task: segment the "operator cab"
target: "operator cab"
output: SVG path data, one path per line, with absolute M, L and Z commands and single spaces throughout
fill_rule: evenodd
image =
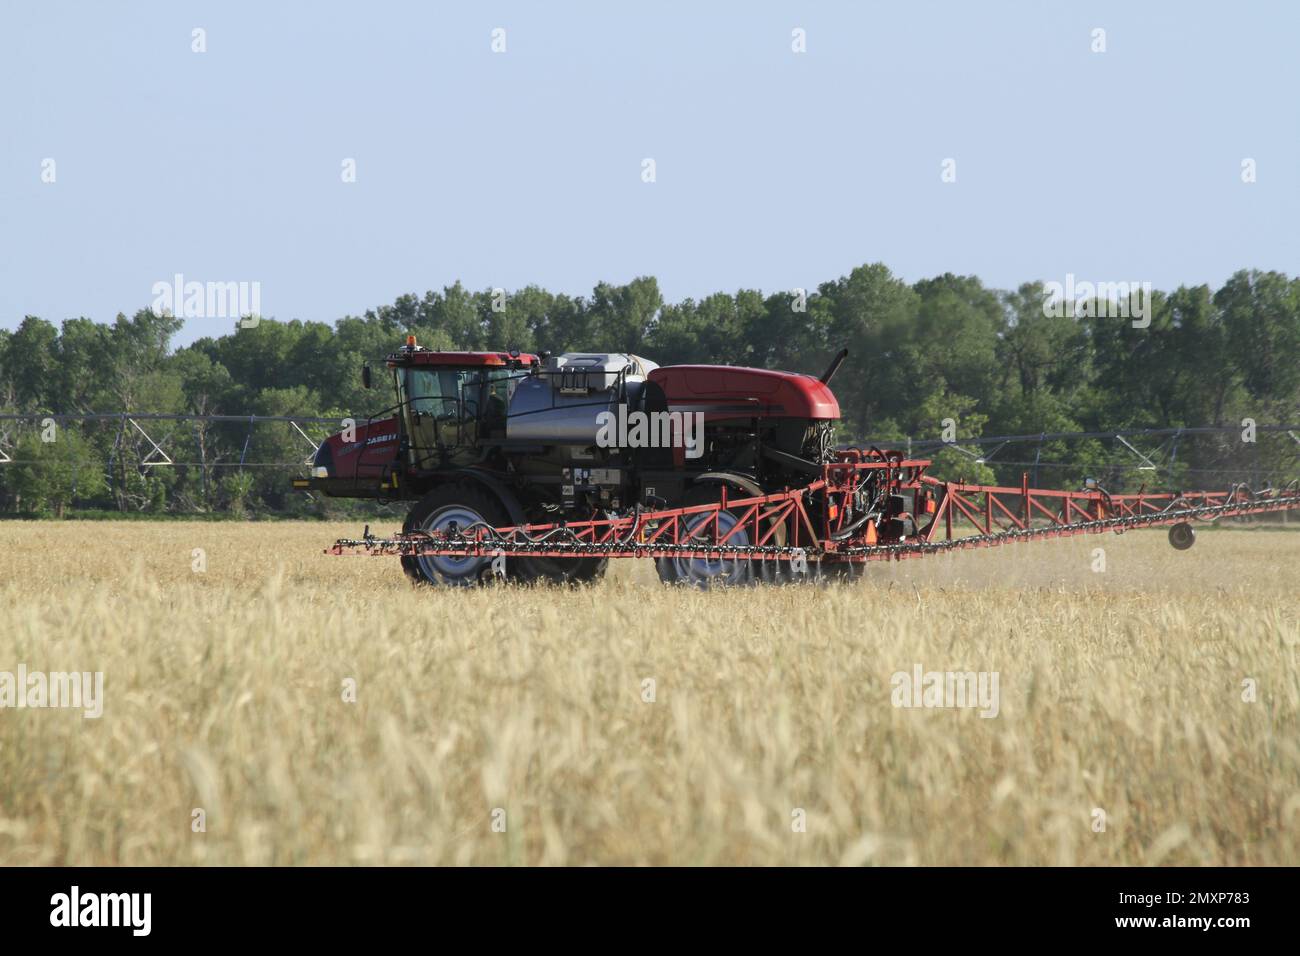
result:
M 507 409 L 518 382 L 538 360 L 536 356 L 524 353 L 435 351 L 417 346 L 412 335 L 404 348 L 389 356 L 386 364 L 393 370 L 401 415 L 408 440 L 406 451 L 411 469 L 423 471 L 462 467 L 479 462 L 483 454 L 483 442 L 506 437 Z

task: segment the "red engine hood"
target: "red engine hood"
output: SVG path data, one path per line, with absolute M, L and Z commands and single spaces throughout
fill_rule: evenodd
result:
M 828 387 L 816 378 L 803 374 L 743 367 L 684 365 L 657 368 L 650 372 L 649 379 L 664 390 L 670 406 L 690 406 L 713 417 L 741 417 L 753 415 L 807 419 L 840 419 L 838 401 Z
M 325 440 L 317 454 L 316 464 L 324 465 L 330 469 L 329 477 L 348 478 L 365 478 L 378 477 L 397 460 L 399 431 L 396 417 L 369 422 L 358 422 L 355 427 L 354 441 L 345 443 L 343 433 L 336 433 Z

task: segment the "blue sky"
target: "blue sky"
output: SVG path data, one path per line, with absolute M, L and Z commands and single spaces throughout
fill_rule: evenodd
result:
M 149 305 L 158 280 L 259 281 L 265 315 L 326 321 L 461 279 L 471 288 L 541 286 L 586 295 L 594 283 L 655 274 L 669 300 L 750 286 L 768 291 L 813 285 L 878 260 L 909 281 L 945 272 L 973 273 L 997 288 L 1073 274 L 1084 279 L 1218 284 L 1239 267 L 1300 272 L 1300 57 L 1295 56 L 1300 5 L 1284 3 L 463 3 L 76 3 L 7 1 L 0 10 L 0 327 L 12 328 L 28 313 L 57 322 L 81 314 L 100 321 Z M 193 319 L 179 341 L 228 330 L 227 319 Z M 1256 160 L 1258 182 L 1241 182 L 1242 159 Z M 806 30 L 807 53 L 791 52 L 792 29 Z M 191 52 L 193 28 L 206 30 L 207 53 Z M 956 159 L 957 182 L 941 182 L 941 162 Z M 493 29 L 505 28 L 506 53 L 491 52 Z M 1106 30 L 1106 53 L 1092 53 L 1092 30 Z M 341 182 L 344 159 L 356 159 L 356 183 Z M 655 159 L 657 181 L 642 182 L 642 159 Z M 53 158 L 56 182 L 41 182 L 42 161 Z

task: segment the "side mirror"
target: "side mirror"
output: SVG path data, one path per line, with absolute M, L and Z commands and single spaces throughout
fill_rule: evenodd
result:
M 363 388 L 369 390 L 372 386 L 372 382 L 371 367 L 367 364 L 362 366 L 361 375 Z

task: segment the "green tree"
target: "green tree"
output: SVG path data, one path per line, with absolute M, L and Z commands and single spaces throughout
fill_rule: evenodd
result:
M 484 340 L 484 323 L 479 303 L 474 295 L 467 291 L 458 280 L 451 286 L 444 288 L 441 294 L 428 293 L 421 308 L 418 328 L 423 331 L 444 334 L 452 347 L 461 350 L 477 350 L 486 347 Z
M 1291 280 L 1278 272 L 1243 271 L 1236 272 L 1215 295 L 1214 301 L 1222 313 L 1226 339 L 1226 353 L 1241 373 L 1245 387 L 1254 399 L 1294 398 L 1300 390 L 1300 363 L 1296 360 L 1300 351 L 1300 280 Z
M 920 379 L 912 333 L 919 300 L 916 292 L 895 277 L 882 263 L 855 268 L 848 276 L 819 286 L 818 316 L 824 307 L 829 347 L 848 347 L 852 364 L 842 371 L 834 384 L 850 433 L 871 435 L 878 425 L 917 405 L 918 391 L 929 391 L 929 384 Z M 831 349 L 819 358 L 826 361 Z
M 7 339 L 5 353 L 0 364 L 8 386 L 3 390 L 10 395 L 13 404 L 25 411 L 54 410 L 57 403 L 55 388 L 57 382 L 58 352 L 58 331 L 52 324 L 34 316 L 27 316 Z
M 104 494 L 106 486 L 102 462 L 95 458 L 92 448 L 74 428 L 60 427 L 54 433 L 55 440 L 46 442 L 39 432 L 29 432 L 19 440 L 13 462 L 7 465 L 6 482 L 19 510 L 37 513 L 50 513 L 62 519 L 68 506 L 75 501 L 93 500 Z
M 570 346 L 568 350 L 585 351 L 613 351 L 638 353 L 643 351 L 646 338 L 663 303 L 656 279 L 652 277 L 638 277 L 626 285 L 615 286 L 602 282 L 594 288 L 590 307 L 590 326 L 594 339 L 592 344 L 578 347 Z

